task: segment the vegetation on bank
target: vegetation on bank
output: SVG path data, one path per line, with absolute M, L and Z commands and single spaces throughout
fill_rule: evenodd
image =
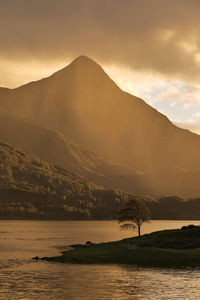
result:
M 191 226 L 185 226 L 179 229 L 159 231 L 144 235 L 140 237 L 136 237 L 125 239 L 120 241 L 96 244 L 90 242 L 80 245 L 71 245 L 75 249 L 63 252 L 61 256 L 48 258 L 42 258 L 45 260 L 66 263 L 92 264 L 99 263 L 108 264 L 106 263 L 128 264 L 132 264 L 141 266 L 156 267 L 175 267 L 179 268 L 186 267 L 200 267 L 200 226 Z

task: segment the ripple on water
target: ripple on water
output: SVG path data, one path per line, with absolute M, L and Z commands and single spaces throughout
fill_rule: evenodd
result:
M 132 299 L 136 300 L 140 299 L 151 300 L 186 299 L 195 300 L 199 299 L 199 288 L 200 270 L 173 270 L 149 269 L 133 267 L 113 265 L 70 265 L 42 262 L 32 262 L 30 263 L 24 263 L 23 267 L 19 265 L 4 269 L 0 274 L 0 299 L 39 299 L 72 299 L 117 299 L 121 300 Z

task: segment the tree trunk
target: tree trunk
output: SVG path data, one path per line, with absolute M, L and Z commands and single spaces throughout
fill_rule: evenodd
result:
M 140 237 L 141 236 L 140 227 L 140 222 L 138 222 L 138 236 Z

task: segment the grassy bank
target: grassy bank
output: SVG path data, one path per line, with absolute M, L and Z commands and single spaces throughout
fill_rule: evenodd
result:
M 66 263 L 91 264 L 99 263 L 102 264 L 110 263 L 125 264 L 133 264 L 141 266 L 158 267 L 200 267 L 200 227 L 195 226 L 194 228 L 186 227 L 182 229 L 160 231 L 144 235 L 140 238 L 136 237 L 125 239 L 120 241 L 96 244 L 90 243 L 76 245 L 72 245 L 73 250 L 63 252 L 61 256 L 48 258 L 44 258 L 42 259 Z

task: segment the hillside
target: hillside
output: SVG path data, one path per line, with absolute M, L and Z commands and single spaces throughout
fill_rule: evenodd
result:
M 52 164 L 47 163 L 28 153 L 20 150 L 10 145 L 0 141 L 0 218 L 80 218 L 104 218 L 112 216 L 123 202 L 122 198 L 122 193 L 112 190 L 107 190 L 101 189 L 72 172 Z
M 5 89 L 0 90 L 0 105 L 9 112 L 14 112 L 36 121 L 47 127 L 60 132 L 74 141 L 95 152 L 105 160 L 109 160 L 115 163 L 125 165 L 143 174 L 136 186 L 143 186 L 145 191 L 157 196 L 165 194 L 171 195 L 176 194 L 186 197 L 199 197 L 200 191 L 198 179 L 200 175 L 200 136 L 175 126 L 167 118 L 140 99 L 122 91 L 109 77 L 98 64 L 85 56 L 81 56 L 74 60 L 70 65 L 47 78 L 11 90 Z M 134 184 L 135 179 L 127 179 L 129 187 Z
M 64 169 L 60 167 L 41 160 L 33 155 L 0 141 L 0 219 L 14 218 L 53 219 L 116 219 L 118 210 L 124 206 L 124 194 L 116 190 L 101 188 L 70 171 Z M 179 197 L 163 197 L 156 201 L 150 201 L 146 203 L 151 213 L 153 219 L 184 219 L 199 220 L 200 216 L 200 199 L 192 199 L 186 202 Z
M 115 164 L 104 160 L 90 151 L 85 147 L 72 141 L 72 140 L 57 131 L 49 129 L 33 121 L 26 119 L 15 114 L 2 111 L 0 111 L 0 139 L 8 143 L 34 154 L 43 160 L 58 165 L 79 175 L 99 185 L 101 185 L 107 188 L 114 188 L 123 190 L 128 192 L 143 193 L 145 190 L 145 186 L 140 184 L 143 174 L 125 166 L 119 164 Z

